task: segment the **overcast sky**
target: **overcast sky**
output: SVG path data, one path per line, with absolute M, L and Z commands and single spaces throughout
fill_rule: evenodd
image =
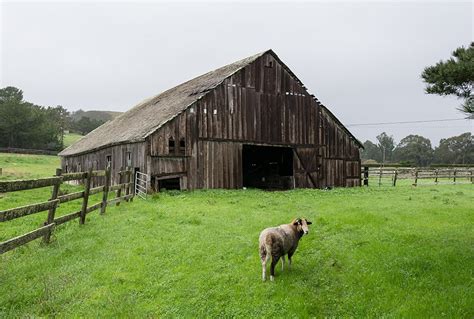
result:
M 456 108 L 461 102 L 457 99 L 424 94 L 424 86 L 420 77 L 423 68 L 449 56 L 456 47 L 468 45 L 473 39 L 473 6 L 471 2 L 371 2 L 278 2 L 189 3 L 113 2 L 25 3 L 1 2 L 0 86 L 17 86 L 24 91 L 25 99 L 40 105 L 62 105 L 69 109 L 126 111 L 142 100 L 208 71 L 264 50 L 272 48 L 314 94 L 345 124 L 464 118 Z M 409 134 L 419 134 L 430 138 L 435 145 L 443 138 L 474 130 L 472 121 L 369 126 L 347 126 L 361 140 L 372 139 L 383 130 L 393 135 L 397 141 Z

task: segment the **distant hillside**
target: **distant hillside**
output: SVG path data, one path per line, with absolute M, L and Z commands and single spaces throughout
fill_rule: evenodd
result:
M 73 121 L 78 121 L 83 117 L 87 117 L 92 120 L 97 120 L 103 122 L 109 121 L 109 120 L 113 119 L 122 113 L 123 112 L 109 111 L 101 111 L 93 110 L 89 111 L 77 110 L 79 111 L 71 112 L 71 117 Z

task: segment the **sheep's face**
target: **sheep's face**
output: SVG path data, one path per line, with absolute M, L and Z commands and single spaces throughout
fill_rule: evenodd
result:
M 297 218 L 297 219 L 293 221 L 293 225 L 297 226 L 297 231 L 304 234 L 308 234 L 309 230 L 308 224 L 309 225 L 313 224 L 311 223 L 313 222 L 309 221 L 305 218 Z

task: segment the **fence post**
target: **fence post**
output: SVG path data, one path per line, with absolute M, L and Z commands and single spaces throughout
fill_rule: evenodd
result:
M 474 183 L 473 178 L 473 170 L 471 170 L 470 173 L 471 177 L 470 178 L 471 183 Z
M 130 180 L 131 184 L 129 185 L 130 191 L 130 192 L 132 195 L 130 199 L 130 202 L 133 202 L 133 199 L 135 195 L 135 176 L 134 171 L 131 166 L 130 169 Z
M 418 168 L 415 168 L 415 177 L 414 186 L 417 186 L 418 174 Z
M 100 214 L 105 214 L 106 211 L 108 194 L 111 181 L 111 169 L 110 164 L 106 169 L 105 179 L 105 183 L 104 188 L 102 202 Z
M 47 220 L 44 224 L 44 226 L 46 226 L 54 222 L 55 213 L 57 206 L 57 204 L 56 204 L 48 210 L 48 215 Z M 56 200 L 58 196 L 61 182 L 59 182 L 53 186 L 52 194 L 50 200 Z M 43 237 L 43 242 L 45 243 L 49 243 L 52 231 L 52 227 Z M 56 169 L 56 176 L 61 176 L 62 174 L 62 170 L 63 169 L 60 168 Z
M 82 207 L 80 217 L 80 223 L 81 225 L 85 223 L 86 212 L 88 203 L 90 189 L 92 176 L 92 166 L 88 171 L 86 175 L 86 179 Z
M 130 170 L 128 166 L 126 169 L 126 176 L 125 181 L 127 184 L 126 188 L 125 189 L 125 194 L 128 198 L 128 196 L 130 193 L 130 185 L 129 185 L 131 178 L 130 174 Z M 129 202 L 129 199 L 127 198 L 126 201 Z
M 439 169 L 435 169 L 435 184 L 438 184 L 438 179 Z
M 397 168 L 394 172 L 393 186 L 395 187 L 396 185 L 397 178 L 398 174 L 398 170 Z
M 122 184 L 123 182 L 123 172 L 122 174 L 123 169 L 122 167 L 119 173 L 119 184 Z M 116 196 L 117 198 L 121 197 L 122 189 L 122 187 L 120 187 L 117 191 Z M 120 205 L 120 201 L 121 200 L 117 201 L 116 206 L 119 206 Z
M 379 186 L 381 186 L 382 171 L 382 166 L 380 167 L 379 176 Z
M 369 168 L 368 166 L 364 166 L 364 185 L 367 186 L 369 185 Z
M 456 181 L 456 169 L 454 169 L 453 172 L 453 182 L 455 185 Z

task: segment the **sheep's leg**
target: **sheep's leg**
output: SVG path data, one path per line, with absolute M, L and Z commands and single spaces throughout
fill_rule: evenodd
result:
M 294 252 L 289 252 L 288 255 L 288 269 L 291 269 L 292 261 L 292 259 L 291 259 L 293 255 Z
M 282 271 L 284 270 L 285 260 L 285 256 L 283 256 L 281 257 L 282 263 L 282 269 L 281 267 Z
M 274 281 L 275 271 L 275 267 L 278 262 L 280 258 L 280 256 L 272 256 L 272 261 L 270 271 L 270 280 L 273 281 Z
M 267 247 L 262 246 L 260 249 L 260 255 L 262 266 L 262 280 L 265 281 L 266 279 L 266 269 L 267 261 L 269 260 L 270 256 L 267 251 L 266 248 Z

